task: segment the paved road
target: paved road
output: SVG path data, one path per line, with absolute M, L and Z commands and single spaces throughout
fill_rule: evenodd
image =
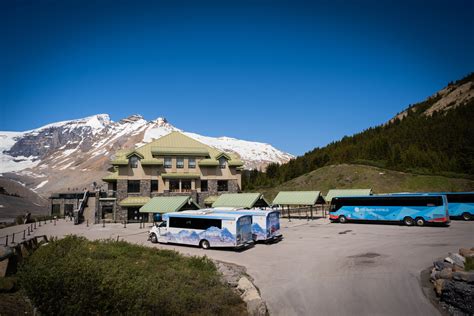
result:
M 282 227 L 285 238 L 281 243 L 270 245 L 260 245 L 242 252 L 215 250 L 203 250 L 199 248 L 167 245 L 153 245 L 146 241 L 146 229 L 138 229 L 138 224 L 130 224 L 125 230 L 120 224 L 108 225 L 104 228 L 99 225 L 87 228 L 83 225 L 77 226 L 61 221 L 56 227 L 49 223 L 36 230 L 35 234 L 44 234 L 62 236 L 69 233 L 80 234 L 92 239 L 122 236 L 125 240 L 158 248 L 173 249 L 190 255 L 206 255 L 213 258 L 246 266 L 249 273 L 254 279 L 268 305 L 271 314 L 276 315 L 433 315 L 439 314 L 424 296 L 419 284 L 420 271 L 430 265 L 433 260 L 461 247 L 474 247 L 474 222 L 453 221 L 450 227 L 406 227 L 395 225 L 355 224 L 332 224 L 324 219 L 309 222 L 302 220 L 284 221 Z M 7 230 L 0 230 L 1 237 Z M 17 227 L 9 230 L 22 230 Z

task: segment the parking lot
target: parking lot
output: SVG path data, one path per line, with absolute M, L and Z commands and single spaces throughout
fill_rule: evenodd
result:
M 283 241 L 269 245 L 259 244 L 254 247 L 241 252 L 214 249 L 208 250 L 187 246 L 152 244 L 147 241 L 147 229 L 140 229 L 138 224 L 129 224 L 126 229 L 121 224 L 93 225 L 87 228 L 85 224 L 74 226 L 71 222 L 59 221 L 55 227 L 51 222 L 35 230 L 35 235 L 63 236 L 67 234 L 82 235 L 92 239 L 104 238 L 123 239 L 131 242 L 164 249 L 173 249 L 186 254 L 197 255 L 206 255 L 212 258 L 245 266 L 259 288 L 272 315 L 435 315 L 439 313 L 423 295 L 419 282 L 421 271 L 431 265 L 434 259 L 442 257 L 451 251 L 456 251 L 461 247 L 474 247 L 474 222 L 452 221 L 450 227 L 408 227 L 396 225 L 356 224 L 333 224 L 325 219 L 310 221 L 294 219 L 290 222 L 282 220 Z M 8 230 L 15 231 L 22 229 L 18 226 L 1 230 L 3 236 Z

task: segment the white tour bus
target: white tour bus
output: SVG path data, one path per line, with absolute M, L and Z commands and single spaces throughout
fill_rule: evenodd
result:
M 159 225 L 155 225 L 149 232 L 150 242 L 173 243 L 199 246 L 205 249 L 212 247 L 228 247 L 241 248 L 249 246 L 253 244 L 252 233 L 252 216 L 244 214 L 228 214 L 216 213 L 208 211 L 196 210 L 198 211 L 187 211 L 163 214 L 163 222 Z
M 214 211 L 214 213 L 231 214 L 244 214 L 252 216 L 252 232 L 254 241 L 259 241 L 272 242 L 281 240 L 283 236 L 280 232 L 280 212 L 275 210 L 252 210 L 244 209 L 222 208 L 216 208 L 212 209 L 208 209 Z

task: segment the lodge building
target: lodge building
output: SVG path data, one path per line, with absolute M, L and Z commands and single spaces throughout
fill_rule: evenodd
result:
M 203 207 L 212 203 L 219 194 L 226 193 L 236 193 L 241 191 L 241 173 L 244 163 L 236 153 L 227 153 L 206 145 L 180 132 L 173 132 L 142 146 L 130 151 L 119 151 L 111 161 L 113 171 L 102 180 L 108 184 L 108 193 L 106 197 L 99 198 L 99 204 L 96 210 L 98 218 L 112 218 L 116 221 L 126 220 L 131 221 L 138 220 L 142 215 L 138 210 L 155 196 L 191 196 L 193 202 Z

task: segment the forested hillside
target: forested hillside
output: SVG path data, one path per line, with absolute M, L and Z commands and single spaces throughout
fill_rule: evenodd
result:
M 254 170 L 245 173 L 243 179 L 243 185 L 246 190 L 277 185 L 324 166 L 343 163 L 353 163 L 371 165 L 395 170 L 428 174 L 463 174 L 469 176 L 474 176 L 474 72 L 468 76 L 449 85 L 444 89 L 423 102 L 412 105 L 389 122 L 369 129 L 349 137 L 345 137 L 322 148 L 317 148 L 283 165 L 275 164 L 270 164 L 265 173 Z

